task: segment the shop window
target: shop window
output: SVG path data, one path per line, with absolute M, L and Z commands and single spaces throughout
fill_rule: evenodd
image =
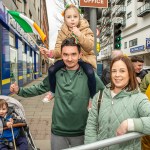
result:
M 9 33 L 9 39 L 10 43 L 9 41 L 11 47 L 15 47 L 15 36 L 11 33 Z
M 11 47 L 10 50 L 10 77 L 11 83 L 17 82 L 18 84 L 18 67 L 17 60 L 18 62 L 17 54 L 17 50 Z
M 131 0 L 127 0 L 127 6 L 131 4 Z

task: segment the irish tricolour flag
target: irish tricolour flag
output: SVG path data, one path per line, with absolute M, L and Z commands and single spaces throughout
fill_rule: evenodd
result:
M 8 12 L 16 21 L 22 28 L 24 31 L 24 32 L 29 33 L 34 33 L 40 36 L 41 40 L 44 42 L 46 40 L 46 36 L 37 24 L 32 20 L 19 12 L 15 11 L 12 11 L 8 10 Z

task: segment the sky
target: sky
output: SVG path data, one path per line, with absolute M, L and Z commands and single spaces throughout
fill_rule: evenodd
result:
M 49 42 L 50 40 L 49 44 L 49 48 L 50 50 L 54 49 L 57 36 L 58 30 L 57 21 L 55 17 L 54 17 L 57 11 L 56 6 L 54 2 L 56 0 L 46 0 L 47 6 L 47 10 L 49 25 Z

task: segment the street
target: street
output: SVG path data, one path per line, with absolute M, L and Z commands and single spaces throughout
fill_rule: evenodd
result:
M 42 150 L 50 150 L 50 137 L 51 121 L 52 109 L 53 105 L 53 101 L 52 101 L 48 103 L 43 103 L 41 100 L 44 98 L 45 94 L 30 98 L 25 98 L 18 96 L 14 94 L 12 97 L 20 101 L 23 106 L 24 107 L 27 120 L 27 123 L 29 127 L 31 133 L 36 146 Z M 29 84 L 24 87 L 26 87 L 30 86 L 33 84 L 37 84 L 43 80 L 45 76 L 39 78 L 36 80 L 35 80 Z

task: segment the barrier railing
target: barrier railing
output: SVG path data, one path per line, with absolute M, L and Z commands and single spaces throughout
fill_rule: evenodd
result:
M 134 132 L 130 133 L 124 135 L 111 138 L 100 141 L 99 141 L 92 143 L 83 145 L 70 148 L 64 149 L 65 150 L 92 150 L 106 147 L 110 147 L 109 146 L 121 143 L 134 139 L 144 136 L 145 135 L 140 133 Z

